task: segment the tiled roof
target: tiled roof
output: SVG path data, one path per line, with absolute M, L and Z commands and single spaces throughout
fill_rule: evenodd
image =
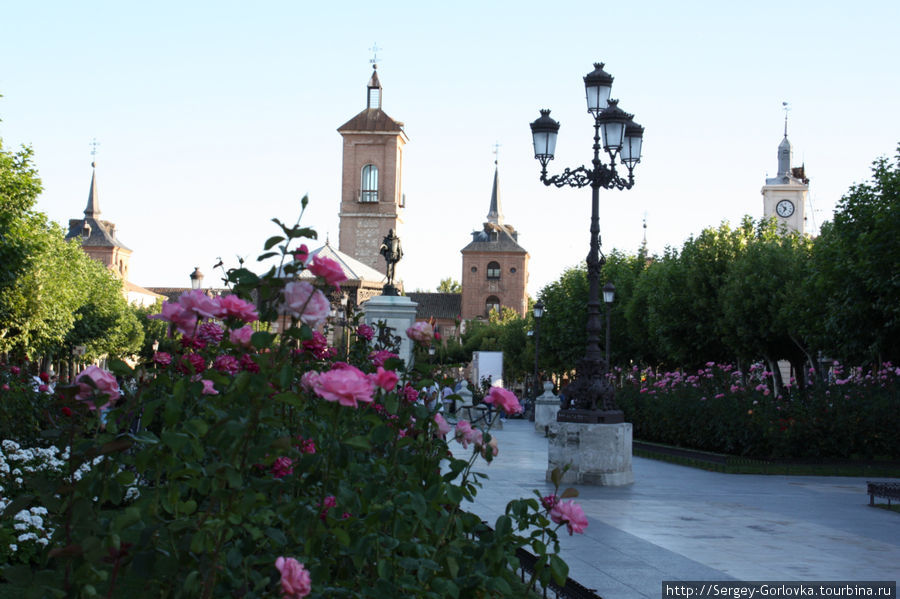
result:
M 116 247 L 130 251 L 131 250 L 115 237 L 115 225 L 108 221 L 103 221 L 87 215 L 84 219 L 71 219 L 69 222 L 69 230 L 66 236 L 66 240 L 75 239 L 80 239 L 82 246 L 95 247 Z M 85 224 L 89 226 L 90 234 L 86 237 L 84 236 Z
M 124 281 L 124 287 L 127 292 L 142 293 L 140 294 L 149 295 L 162 296 L 162 294 L 157 293 L 148 289 L 144 288 L 129 281 Z
M 473 241 L 463 248 L 460 252 L 473 252 L 477 251 L 486 252 L 496 252 L 527 253 L 527 251 L 518 244 L 516 240 L 510 232 L 513 228 L 508 225 L 497 225 L 489 223 L 485 223 L 484 231 L 473 232 Z
M 385 275 L 348 255 L 337 250 L 327 241 L 325 245 L 310 251 L 309 256 L 306 263 L 308 264 L 315 256 L 320 255 L 335 261 L 340 265 L 348 281 L 367 281 L 382 284 L 386 281 Z M 312 279 L 316 277 L 305 268 L 298 276 L 302 279 Z
M 387 115 L 384 111 L 379 108 L 367 108 L 338 128 L 338 132 L 363 131 L 379 131 L 403 133 L 403 123 L 396 121 Z
M 461 294 L 457 293 L 423 292 L 412 292 L 407 294 L 410 299 L 418 304 L 416 310 L 416 318 L 421 319 L 427 319 L 431 317 L 438 319 L 455 319 L 459 317 L 461 313 Z

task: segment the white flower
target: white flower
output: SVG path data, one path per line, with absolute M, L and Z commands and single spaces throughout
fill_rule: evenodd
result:
M 17 550 L 17 545 L 13 544 L 10 544 L 9 547 L 12 552 L 16 552 Z
M 38 538 L 38 537 L 35 533 L 31 532 L 20 535 L 18 538 L 18 542 L 23 542 L 31 540 L 35 540 L 35 542 Z

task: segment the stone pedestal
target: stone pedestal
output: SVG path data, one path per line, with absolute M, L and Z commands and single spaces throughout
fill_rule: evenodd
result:
M 546 429 L 551 422 L 556 422 L 556 417 L 560 407 L 560 401 L 558 397 L 552 393 L 553 383 L 548 381 L 543 383 L 544 393 L 535 399 L 534 415 L 535 431 L 544 434 Z
M 606 486 L 618 486 L 634 483 L 632 467 L 632 423 L 602 424 L 594 424 L 563 422 L 551 422 L 548 431 L 549 443 L 547 481 L 551 481 L 551 471 L 557 467 L 562 470 L 567 464 L 571 467 L 563 474 L 562 482 L 569 484 L 584 484 Z
M 380 295 L 367 300 L 361 307 L 364 313 L 364 322 L 377 330 L 378 321 L 384 321 L 391 329 L 391 334 L 399 336 L 401 340 L 399 354 L 407 365 L 411 364 L 413 345 L 410 339 L 406 336 L 405 332 L 415 321 L 417 303 L 414 302 L 406 296 L 390 296 Z

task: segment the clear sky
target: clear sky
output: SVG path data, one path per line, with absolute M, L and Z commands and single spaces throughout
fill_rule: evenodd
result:
M 495 143 L 499 143 L 500 190 L 504 215 L 531 256 L 531 295 L 587 255 L 591 191 L 546 189 L 539 181 L 528 125 L 546 107 L 562 125 L 552 172 L 590 162 L 592 126 L 585 108 L 582 77 L 600 60 L 615 78 L 612 96 L 646 128 L 643 158 L 633 191 L 601 191 L 602 248 L 635 252 L 641 243 L 645 213 L 649 250 L 656 253 L 722 221 L 762 216 L 761 185 L 776 171 L 776 151 L 783 129 L 782 101 L 790 102 L 789 132 L 796 164 L 806 164 L 812 207 L 807 229 L 819 227 L 851 184 L 868 179 L 873 159 L 895 153 L 900 138 L 899 1 L 616 2 L 325 2 L 283 1 L 237 2 L 19 2 L 0 0 L 0 133 L 7 147 L 30 143 L 46 189 L 37 206 L 60 224 L 81 216 L 90 184 L 91 139 L 98 139 L 97 169 L 103 218 L 117 223 L 119 239 L 132 250 L 131 279 L 142 286 L 188 286 L 188 274 L 198 265 L 208 278 L 218 255 L 233 265 L 239 255 L 254 261 L 265 239 L 276 231 L 268 219 L 296 220 L 302 195 L 311 197 L 305 222 L 337 243 L 342 139 L 335 129 L 364 108 L 373 44 L 377 43 L 384 111 L 407 126 L 403 182 L 408 204 L 401 233 L 406 256 L 398 269 L 408 289 L 433 290 L 442 277 L 462 278 L 460 250 L 485 219 L 490 198 Z

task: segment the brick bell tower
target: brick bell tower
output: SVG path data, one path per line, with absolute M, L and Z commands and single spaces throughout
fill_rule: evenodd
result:
M 342 185 L 340 212 L 339 250 L 383 274 L 386 272 L 385 262 L 379 251 L 383 240 L 392 228 L 401 237 L 402 211 L 406 203 L 401 186 L 403 148 L 408 140 L 402 123 L 393 119 L 382 110 L 382 89 L 377 72 L 377 64 L 373 64 L 373 72 L 367 85 L 366 108 L 337 129 L 343 139 Z

